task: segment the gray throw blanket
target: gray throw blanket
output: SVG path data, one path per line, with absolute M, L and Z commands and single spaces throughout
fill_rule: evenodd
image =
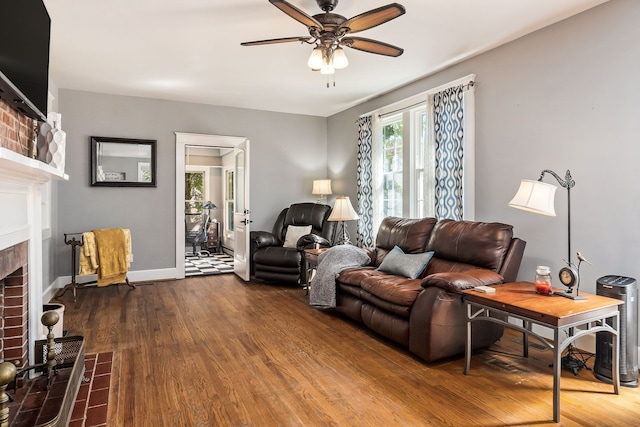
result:
M 310 305 L 317 308 L 335 308 L 336 304 L 336 285 L 335 280 L 341 271 L 350 268 L 360 267 L 369 264 L 370 258 L 364 250 L 358 247 L 346 244 L 332 247 L 319 255 L 316 274 L 311 283 L 310 296 Z

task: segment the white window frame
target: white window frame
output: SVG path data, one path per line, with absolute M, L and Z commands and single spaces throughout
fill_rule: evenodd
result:
M 409 211 L 411 217 L 422 217 L 427 216 L 428 209 L 426 206 L 426 183 L 428 176 L 428 168 L 429 164 L 428 160 L 429 138 L 429 127 L 427 124 L 427 133 L 422 154 L 418 150 L 420 141 L 422 137 L 421 133 L 422 128 L 419 124 L 422 114 L 427 114 L 428 121 L 427 103 L 425 105 L 414 107 L 409 112 L 411 125 L 408 130 L 410 134 L 410 161 L 411 161 L 409 173 L 410 185 Z M 422 167 L 419 167 L 417 160 L 422 156 Z M 425 206 L 423 214 L 420 213 L 420 203 Z M 420 179 L 419 173 L 421 170 L 423 175 L 421 184 Z M 419 190 L 422 186 L 422 191 Z
M 373 115 L 373 175 L 374 213 L 373 224 L 376 231 L 384 216 L 382 198 L 375 195 L 382 195 L 382 177 L 383 165 L 382 128 L 387 117 L 396 117 L 396 113 L 401 114 L 405 123 L 403 127 L 403 157 L 403 216 L 410 217 L 424 216 L 429 217 L 435 216 L 435 207 L 433 203 L 425 204 L 425 215 L 419 215 L 418 197 L 418 173 L 415 160 L 416 148 L 414 141 L 420 137 L 418 128 L 414 124 L 419 114 L 426 111 L 428 123 L 424 163 L 425 178 L 423 200 L 435 200 L 435 177 L 433 173 L 435 169 L 435 143 L 433 113 L 433 98 L 435 94 L 448 88 L 475 82 L 476 74 L 471 74 L 379 109 L 369 114 Z M 464 98 L 465 117 L 464 125 L 463 194 L 463 220 L 475 220 L 475 115 L 474 86 L 470 85 L 466 90 Z

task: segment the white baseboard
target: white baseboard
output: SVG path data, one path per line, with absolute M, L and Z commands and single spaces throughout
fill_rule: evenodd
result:
M 132 271 L 128 273 L 128 277 L 130 281 L 135 282 L 149 281 L 158 280 L 169 280 L 177 278 L 177 268 L 165 268 L 167 269 L 146 270 L 136 271 Z
M 167 280 L 176 279 L 177 272 L 177 268 L 169 268 L 165 269 L 131 271 L 126 274 L 130 282 L 144 282 L 156 280 Z M 59 276 L 43 293 L 43 301 L 51 301 L 57 291 L 71 282 L 71 276 Z M 97 274 L 90 275 L 76 276 L 76 283 L 81 284 L 93 282 L 97 281 Z

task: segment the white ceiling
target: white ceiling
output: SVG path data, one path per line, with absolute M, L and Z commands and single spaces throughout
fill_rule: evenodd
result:
M 308 69 L 306 63 L 312 49 L 311 45 L 295 43 L 242 47 L 240 42 L 275 38 L 308 35 L 306 27 L 289 17 L 266 0 L 44 0 L 52 20 L 50 67 L 52 80 L 60 88 L 312 115 L 326 117 L 434 72 L 595 6 L 609 0 L 398 0 L 407 10 L 406 14 L 384 24 L 357 34 L 405 48 L 402 56 L 393 58 L 346 49 L 350 65 L 335 74 L 336 87 L 326 88 L 326 77 Z M 392 1 L 388 0 L 340 0 L 334 12 L 349 18 Z M 288 0 L 311 16 L 321 12 L 314 0 Z

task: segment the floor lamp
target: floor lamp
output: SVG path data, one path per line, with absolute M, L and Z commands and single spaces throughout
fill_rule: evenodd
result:
M 556 216 L 554 205 L 555 194 L 557 187 L 554 185 L 542 182 L 544 175 L 548 173 L 554 177 L 562 187 L 567 189 L 567 200 L 568 204 L 567 215 L 568 244 L 567 267 L 560 270 L 560 279 L 563 284 L 568 287 L 568 292 L 555 292 L 558 294 L 573 299 L 587 299 L 578 295 L 579 279 L 579 268 L 575 267 L 571 260 L 571 213 L 570 190 L 576 185 L 568 169 L 563 180 L 557 173 L 546 169 L 541 172 L 538 181 L 523 179 L 517 192 L 513 199 L 509 202 L 509 206 L 531 212 L 551 216 Z M 574 295 L 571 288 L 576 285 L 576 292 Z M 579 254 L 580 261 L 584 260 Z
M 345 221 L 355 220 L 359 219 L 359 217 L 352 205 L 348 196 L 344 196 L 340 197 L 337 197 L 330 215 L 327 221 L 340 221 L 339 227 L 340 233 L 337 237 L 336 244 L 351 244 L 350 238 L 345 225 Z

